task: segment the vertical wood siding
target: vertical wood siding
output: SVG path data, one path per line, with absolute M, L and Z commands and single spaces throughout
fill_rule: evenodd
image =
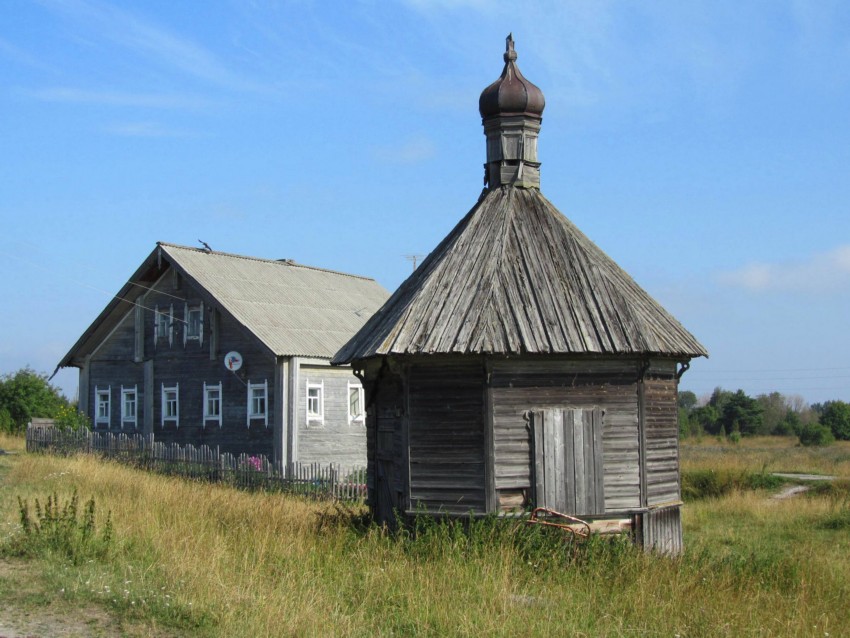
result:
M 672 507 L 653 510 L 641 515 L 637 541 L 648 551 L 655 551 L 663 554 L 675 556 L 681 554 L 683 550 L 683 542 L 680 506 Z
M 485 511 L 484 398 L 483 369 L 479 365 L 411 366 L 408 377 L 409 405 L 410 494 L 412 507 L 424 507 L 431 511 L 458 513 Z
M 602 411 L 598 409 L 580 409 L 555 409 L 534 411 L 531 415 L 534 455 L 535 505 L 582 517 L 603 514 L 605 510 L 602 447 Z

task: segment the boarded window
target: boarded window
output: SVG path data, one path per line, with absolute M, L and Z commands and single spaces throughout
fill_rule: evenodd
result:
M 534 459 L 536 505 L 572 515 L 591 515 L 604 513 L 604 482 L 602 439 L 602 410 L 598 408 L 576 409 L 558 408 L 531 412 Z

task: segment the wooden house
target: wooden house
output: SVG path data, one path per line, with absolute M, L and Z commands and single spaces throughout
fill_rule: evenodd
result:
M 155 440 L 184 444 L 218 446 L 221 452 L 266 455 L 279 461 L 365 463 L 364 399 L 362 386 L 349 368 L 330 367 L 329 359 L 388 297 L 388 292 L 372 279 L 301 265 L 288 260 L 268 260 L 160 243 L 60 362 L 59 367 L 74 366 L 80 369 L 79 398 L 81 410 L 91 417 L 94 429 L 114 432 L 154 434 Z
M 537 142 L 545 102 L 542 92 L 519 73 L 512 39 L 508 37 L 502 76 L 482 92 L 479 103 L 486 139 L 485 189 L 474 207 L 335 357 L 334 363 L 351 364 L 364 382 L 367 404 L 369 502 L 376 519 L 389 521 L 394 511 L 462 515 L 506 514 L 543 506 L 590 521 L 615 520 L 634 530 L 639 543 L 676 553 L 681 547 L 680 492 L 677 428 L 677 383 L 692 357 L 708 356 L 702 345 L 541 194 Z

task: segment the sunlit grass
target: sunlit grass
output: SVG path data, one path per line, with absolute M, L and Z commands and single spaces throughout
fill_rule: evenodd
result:
M 735 492 L 725 497 L 687 505 L 684 510 L 686 555 L 677 561 L 644 555 L 628 546 L 598 539 L 578 555 L 560 540 L 528 544 L 520 528 L 481 526 L 469 537 L 445 528 L 426 528 L 416 539 L 389 535 L 376 528 L 357 528 L 347 516 L 336 516 L 333 505 L 158 476 L 87 457 L 66 458 L 16 454 L 0 462 L 11 463 L 0 488 L 0 524 L 6 535 L 16 530 L 17 497 L 43 497 L 55 490 L 65 499 L 76 486 L 82 499 L 93 496 L 102 515 L 111 509 L 116 547 L 112 558 L 75 567 L 65 563 L 39 563 L 55 592 L 75 600 L 101 602 L 118 614 L 144 617 L 181 634 L 241 636 L 290 635 L 537 635 L 559 632 L 569 635 L 796 636 L 850 635 L 850 622 L 844 603 L 850 595 L 850 556 L 847 529 L 824 524 L 848 505 L 837 495 L 774 501 L 763 492 Z M 700 463 L 709 463 L 702 447 Z M 796 470 L 792 461 L 780 469 Z
M 709 469 L 730 471 L 769 472 L 793 472 L 822 474 L 850 478 L 850 441 L 837 441 L 828 447 L 807 447 L 800 445 L 796 438 L 771 436 L 745 437 L 736 443 L 705 435 L 699 439 L 691 438 L 683 440 L 680 445 L 681 455 L 681 466 L 683 471 Z

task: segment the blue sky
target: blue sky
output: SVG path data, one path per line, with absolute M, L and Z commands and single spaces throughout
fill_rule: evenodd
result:
M 501 73 L 505 36 L 513 31 L 521 69 L 545 94 L 547 103 L 540 139 L 543 193 L 703 342 L 712 358 L 696 360 L 681 385 L 702 395 L 718 385 L 750 392 L 798 393 L 811 402 L 850 396 L 850 3 L 766 0 L 750 2 L 504 2 L 477 0 L 214 2 L 47 0 L 8 0 L 0 22 L 0 243 L 5 259 L 0 288 L 8 307 L 0 322 L 0 373 L 27 365 L 49 372 L 159 240 L 195 246 L 201 238 L 217 250 L 277 258 L 372 276 L 392 291 L 411 270 L 405 255 L 428 253 L 476 201 L 483 181 L 484 141 L 477 107 L 478 93 Z M 78 380 L 74 369 L 57 374 L 57 383 L 72 396 Z

